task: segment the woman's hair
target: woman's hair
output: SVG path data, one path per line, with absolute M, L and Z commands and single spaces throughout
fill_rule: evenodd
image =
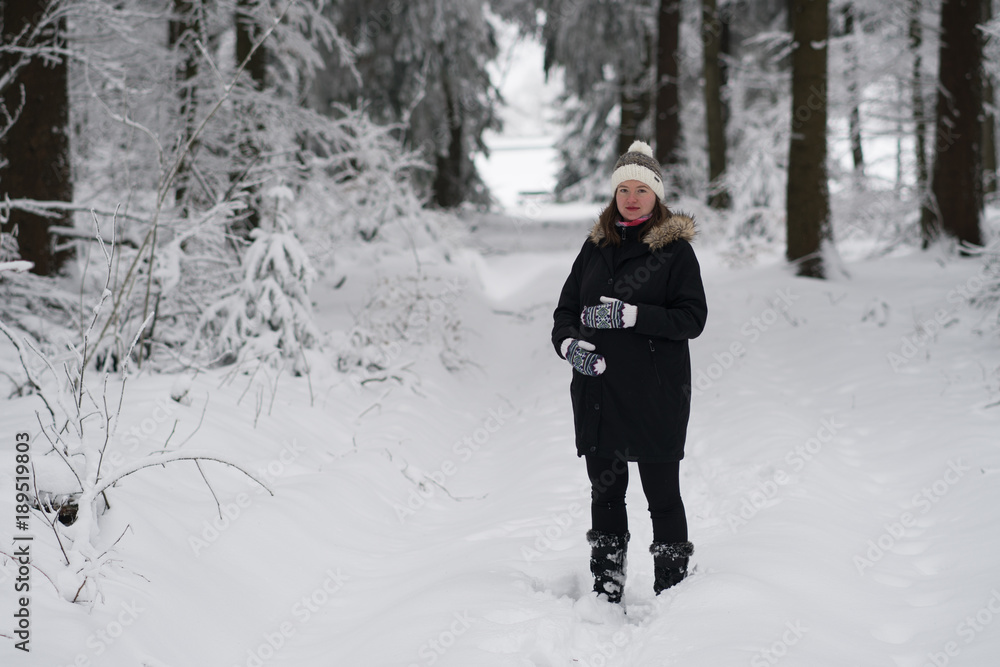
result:
M 611 201 L 600 213 L 597 224 L 603 235 L 600 246 L 621 245 L 620 235 L 615 230 L 616 223 L 623 219 L 617 207 L 616 196 L 612 195 Z M 639 239 L 643 237 L 647 230 L 670 218 L 673 214 L 665 204 L 657 197 L 656 203 L 653 208 L 649 219 L 638 228 Z

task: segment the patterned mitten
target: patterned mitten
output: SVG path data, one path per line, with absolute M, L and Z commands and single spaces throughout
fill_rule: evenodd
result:
M 568 338 L 563 341 L 561 348 L 563 355 L 573 368 L 584 375 L 593 376 L 601 375 L 606 370 L 606 363 L 604 357 L 596 353 L 594 345 L 585 341 Z
M 618 299 L 601 296 L 601 305 L 582 308 L 581 317 L 581 322 L 585 327 L 600 329 L 615 329 L 633 327 L 636 321 L 637 313 L 637 306 L 625 303 Z

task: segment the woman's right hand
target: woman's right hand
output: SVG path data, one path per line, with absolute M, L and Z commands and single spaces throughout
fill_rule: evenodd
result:
M 596 347 L 588 342 L 572 338 L 565 338 L 561 345 L 561 351 L 563 356 L 573 367 L 576 371 L 588 376 L 599 376 L 606 370 L 606 363 L 604 357 L 596 353 Z

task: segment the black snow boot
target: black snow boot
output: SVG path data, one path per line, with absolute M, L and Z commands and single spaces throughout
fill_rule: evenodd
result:
M 594 592 L 605 595 L 611 603 L 620 603 L 625 583 L 627 545 L 630 535 L 626 531 L 624 535 L 591 530 L 587 532 L 587 539 L 591 547 L 590 568 L 594 578 Z
M 687 567 L 690 557 L 693 553 L 693 544 L 689 542 L 668 543 L 664 542 L 653 542 L 650 547 L 650 551 L 654 559 L 654 590 L 657 596 L 663 591 L 677 584 L 684 579 L 687 573 Z

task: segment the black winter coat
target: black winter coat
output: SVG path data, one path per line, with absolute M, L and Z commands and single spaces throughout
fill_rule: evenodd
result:
M 683 458 L 690 409 L 691 375 L 688 340 L 700 335 L 707 319 L 707 306 L 698 262 L 690 243 L 696 232 L 692 218 L 676 214 L 645 232 L 641 241 L 616 247 L 599 247 L 604 234 L 596 224 L 576 259 L 562 290 L 554 316 L 552 340 L 558 354 L 563 340 L 568 337 L 591 341 L 606 361 L 605 373 L 594 378 L 572 370 L 571 392 L 578 456 L 591 455 L 635 461 L 677 461 Z M 623 329 L 584 329 L 579 316 L 583 307 L 599 305 L 601 296 L 613 297 L 637 306 L 636 326 Z

